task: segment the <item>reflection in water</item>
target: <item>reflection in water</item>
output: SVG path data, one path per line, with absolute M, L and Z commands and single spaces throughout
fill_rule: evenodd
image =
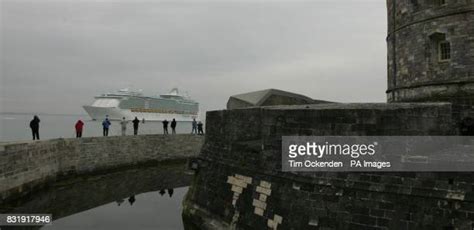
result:
M 128 200 L 131 206 L 132 204 L 133 206 L 133 204 L 135 201 L 135 196 L 131 196 Z
M 181 202 L 188 189 L 187 187 L 175 188 L 176 195 L 172 198 L 165 196 L 163 197 L 157 196 L 158 191 L 149 192 L 135 195 L 135 201 L 132 206 L 128 201 L 128 197 L 121 206 L 117 206 L 115 202 L 104 205 L 54 221 L 52 225 L 43 227 L 44 230 L 83 230 L 96 229 L 105 230 L 109 229 L 113 230 L 120 229 L 135 229 L 139 230 L 144 229 L 158 229 L 175 230 L 184 229 L 182 222 L 181 215 L 182 210 L 181 206 Z
M 183 229 L 181 217 L 181 203 L 191 181 L 192 175 L 184 171 L 185 165 L 181 163 L 170 163 L 152 167 L 135 169 L 92 176 L 83 176 L 57 182 L 51 185 L 46 189 L 23 199 L 0 206 L 0 213 L 52 213 L 54 221 L 52 225 L 21 228 L 22 229 L 146 229 Z M 169 197 L 156 196 L 157 190 L 161 194 L 167 188 Z M 21 229 L 3 227 L 0 229 Z
M 122 199 L 117 201 L 116 202 L 119 207 L 124 201 L 123 199 Z

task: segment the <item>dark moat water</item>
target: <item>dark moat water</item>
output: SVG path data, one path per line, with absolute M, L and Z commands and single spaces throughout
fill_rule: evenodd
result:
M 41 190 L 27 197 L 4 204 L 0 206 L 0 213 L 51 213 L 54 219 L 51 225 L 31 227 L 0 227 L 2 230 L 7 229 L 184 229 L 181 216 L 182 208 L 182 202 L 192 178 L 192 173 L 185 171 L 184 163 L 167 163 L 151 167 L 124 170 L 100 175 L 83 176 L 60 181 L 52 184 Z
M 181 218 L 181 203 L 188 189 L 186 186 L 180 188 L 168 189 L 160 191 L 156 191 L 139 194 L 128 198 L 113 202 L 62 218 L 57 220 L 51 225 L 43 227 L 42 229 L 107 229 L 184 229 Z

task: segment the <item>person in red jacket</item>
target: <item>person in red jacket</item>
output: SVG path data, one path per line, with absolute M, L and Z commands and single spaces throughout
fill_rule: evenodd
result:
M 75 125 L 76 134 L 76 138 L 80 138 L 82 137 L 82 133 L 84 124 L 81 120 L 78 120 Z

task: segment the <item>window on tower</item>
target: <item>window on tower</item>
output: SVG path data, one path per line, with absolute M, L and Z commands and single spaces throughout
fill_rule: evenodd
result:
M 434 32 L 429 36 L 430 40 L 431 54 L 431 60 L 434 62 L 445 62 L 450 60 L 452 55 L 451 54 L 451 44 L 446 34 L 441 32 Z
M 451 46 L 450 42 L 446 41 L 440 41 L 438 44 L 438 51 L 439 61 L 447 61 L 451 59 Z

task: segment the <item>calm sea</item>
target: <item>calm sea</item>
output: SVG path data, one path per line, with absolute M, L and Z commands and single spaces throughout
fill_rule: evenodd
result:
M 83 133 L 83 137 L 100 136 L 102 135 L 102 130 L 101 121 L 92 121 L 88 115 L 66 115 L 44 114 L 39 114 L 40 121 L 40 139 L 67 138 L 71 138 L 75 137 L 75 132 L 74 125 L 80 118 L 85 124 Z M 30 140 L 32 139 L 31 131 L 29 127 L 29 122 L 33 119 L 33 114 L 24 114 L 0 113 L 0 142 Z M 140 123 L 139 130 L 139 134 L 159 134 L 163 133 L 162 124 L 161 122 L 146 121 L 145 123 Z M 191 126 L 191 122 L 178 122 L 177 127 L 177 133 L 190 133 L 192 128 Z M 113 121 L 109 131 L 109 135 L 121 135 L 121 128 L 118 121 Z M 130 121 L 127 131 L 127 135 L 133 135 L 133 129 Z M 168 132 L 171 132 L 170 127 Z

